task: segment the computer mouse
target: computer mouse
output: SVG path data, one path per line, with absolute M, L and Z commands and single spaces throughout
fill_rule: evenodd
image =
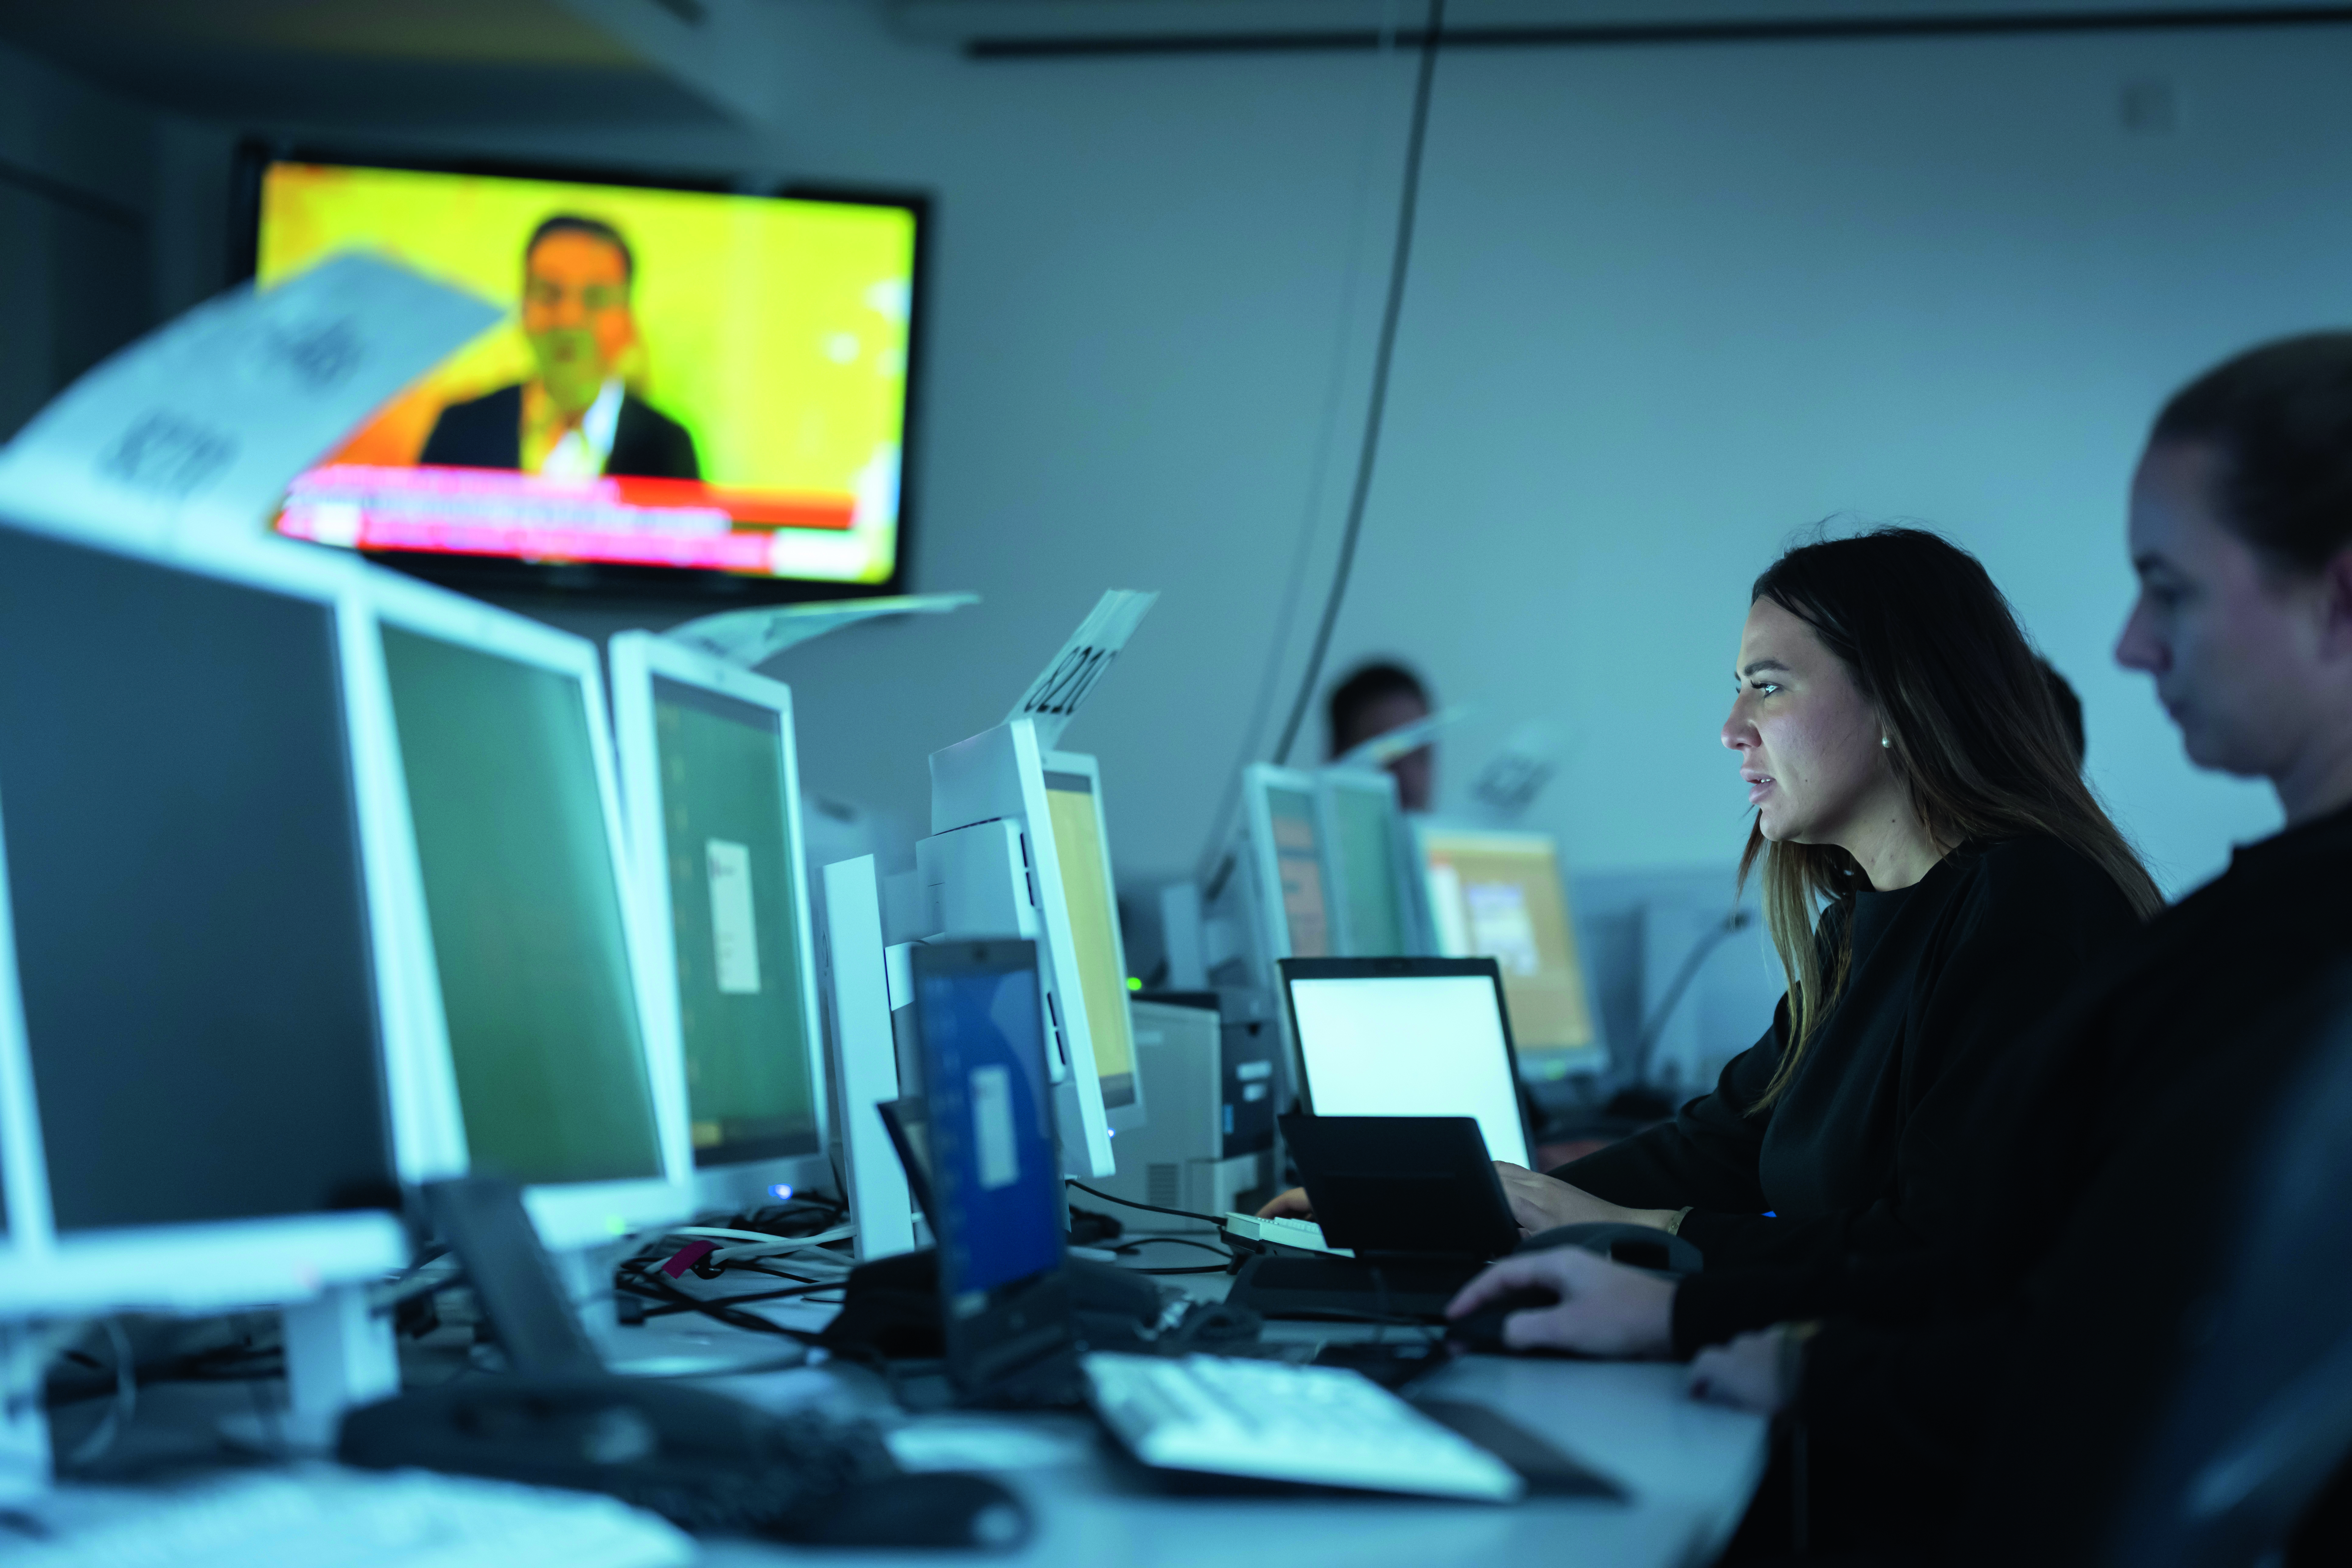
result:
M 1445 1340 L 1465 1353 L 1503 1354 L 1515 1353 L 1506 1343 L 1502 1333 L 1506 1319 L 1521 1310 L 1548 1309 L 1559 1303 L 1559 1294 L 1549 1288 L 1530 1286 L 1510 1290 L 1486 1302 L 1462 1318 L 1450 1321 L 1446 1329 Z
M 1555 1227 L 1525 1238 L 1515 1250 L 1523 1253 L 1571 1246 L 1599 1254 L 1619 1263 L 1675 1278 L 1702 1271 L 1704 1257 L 1689 1241 L 1651 1226 L 1608 1222 L 1578 1224 Z
M 1027 1542 L 1034 1527 L 1030 1510 L 1014 1491 L 990 1477 L 961 1472 L 930 1472 L 902 1475 L 854 1486 L 785 1538 L 799 1545 L 1013 1550 Z

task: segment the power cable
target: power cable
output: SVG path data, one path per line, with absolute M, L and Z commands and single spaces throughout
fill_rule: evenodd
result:
M 1389 287 L 1375 357 L 1363 439 L 1334 575 L 1296 700 L 1273 755 L 1276 763 L 1286 763 L 1313 699 L 1352 570 L 1381 437 L 1393 353 L 1411 258 L 1434 70 L 1441 44 L 1445 0 L 1430 0 L 1428 19 L 1423 31 Z

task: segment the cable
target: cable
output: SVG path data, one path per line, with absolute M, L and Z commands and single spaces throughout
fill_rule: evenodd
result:
M 1725 940 L 1753 924 L 1755 915 L 1745 908 L 1735 908 L 1696 942 L 1658 1006 L 1643 1027 L 1636 1042 L 1633 1065 L 1635 1082 L 1646 1082 L 1650 1056 L 1665 1026 L 1707 958 Z
M 699 1312 L 733 1327 L 780 1335 L 808 1344 L 819 1343 L 818 1335 L 782 1325 L 753 1313 L 733 1310 L 723 1300 L 707 1301 L 684 1291 L 656 1272 L 647 1272 L 633 1264 L 628 1266 L 637 1276 L 633 1279 L 623 1274 L 615 1283 L 633 1293 L 663 1300 L 681 1310 Z
M 87 1465 L 109 1452 L 133 1419 L 137 1406 L 137 1383 L 134 1358 L 130 1341 L 117 1320 L 110 1316 L 101 1322 L 114 1353 L 114 1402 L 101 1420 L 68 1455 L 69 1464 Z
M 1411 258 L 1434 70 L 1441 44 L 1445 0 L 1430 0 L 1428 20 L 1423 32 L 1389 287 L 1375 357 L 1363 440 L 1332 583 L 1296 700 L 1272 757 L 1276 763 L 1286 763 L 1317 688 L 1334 627 L 1349 582 L 1382 432 L 1392 357 Z
M 1195 871 L 1195 880 L 1206 885 L 1223 877 L 1211 869 L 1223 852 L 1233 819 L 1240 808 L 1244 768 L 1257 757 L 1259 741 L 1273 709 L 1318 527 L 1345 387 L 1362 268 L 1363 236 L 1372 184 L 1380 126 L 1370 126 L 1358 169 L 1335 332 L 1335 353 L 1318 424 L 1314 459 L 1301 523 L 1269 643 L 1269 658 L 1252 710 L 1242 730 L 1239 749 Z M 1398 0 L 1387 0 L 1383 5 L 1374 79 L 1376 88 L 1385 82 L 1384 67 L 1395 50 Z M 1382 94 L 1375 93 L 1370 117 L 1379 121 Z M 1213 903 L 1213 891 L 1202 901 Z
M 1140 1203 L 1109 1194 L 1074 1179 L 1066 1178 L 1066 1184 L 1103 1200 L 1139 1210 L 1202 1221 L 1222 1229 L 1223 1217 L 1179 1209 Z

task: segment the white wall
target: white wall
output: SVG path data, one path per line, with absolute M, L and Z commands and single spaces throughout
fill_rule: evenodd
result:
M 1444 696 L 1481 709 L 1446 752 L 1450 787 L 1521 717 L 1554 715 L 1579 738 L 1570 768 L 1537 808 L 1584 868 L 1728 863 L 1743 833 L 1741 800 L 1717 739 L 1747 584 L 1794 529 L 1828 515 L 1926 520 L 1979 552 L 2087 704 L 2093 775 L 2177 890 L 2273 821 L 2262 791 L 2191 773 L 2145 688 L 2106 658 L 2129 592 L 2120 538 L 2125 479 L 2141 430 L 2165 392 L 2231 348 L 2352 313 L 2352 28 L 2232 33 L 1463 53 L 1443 62 L 1386 452 L 1332 668 L 1376 650 L 1423 661 Z M 1139 881 L 1192 866 L 1255 710 L 1309 500 L 1318 524 L 1293 662 L 1320 592 L 1347 477 L 1387 237 L 1411 62 L 1343 54 L 973 63 L 892 42 L 853 5 L 816 2 L 773 15 L 791 65 L 772 134 L 541 142 L 538 152 L 740 166 L 930 187 L 940 195 L 917 585 L 980 590 L 986 605 L 945 620 L 856 630 L 777 663 L 801 694 L 807 775 L 816 786 L 922 816 L 925 752 L 993 721 L 1103 586 L 1160 587 L 1167 597 L 1068 740 L 1102 756 L 1122 874 Z M 2118 115 L 2126 82 L 2169 84 L 2178 129 L 2134 134 Z M 1327 442 L 1326 407 L 1343 353 L 1341 416 Z

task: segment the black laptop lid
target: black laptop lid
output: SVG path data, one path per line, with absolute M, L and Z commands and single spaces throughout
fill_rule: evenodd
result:
M 1281 1131 L 1295 1161 L 1328 1244 L 1365 1253 L 1493 1258 L 1513 1251 L 1520 1236 L 1475 1119 L 1470 1117 L 1317 1116 L 1295 1113 L 1281 1117 Z

